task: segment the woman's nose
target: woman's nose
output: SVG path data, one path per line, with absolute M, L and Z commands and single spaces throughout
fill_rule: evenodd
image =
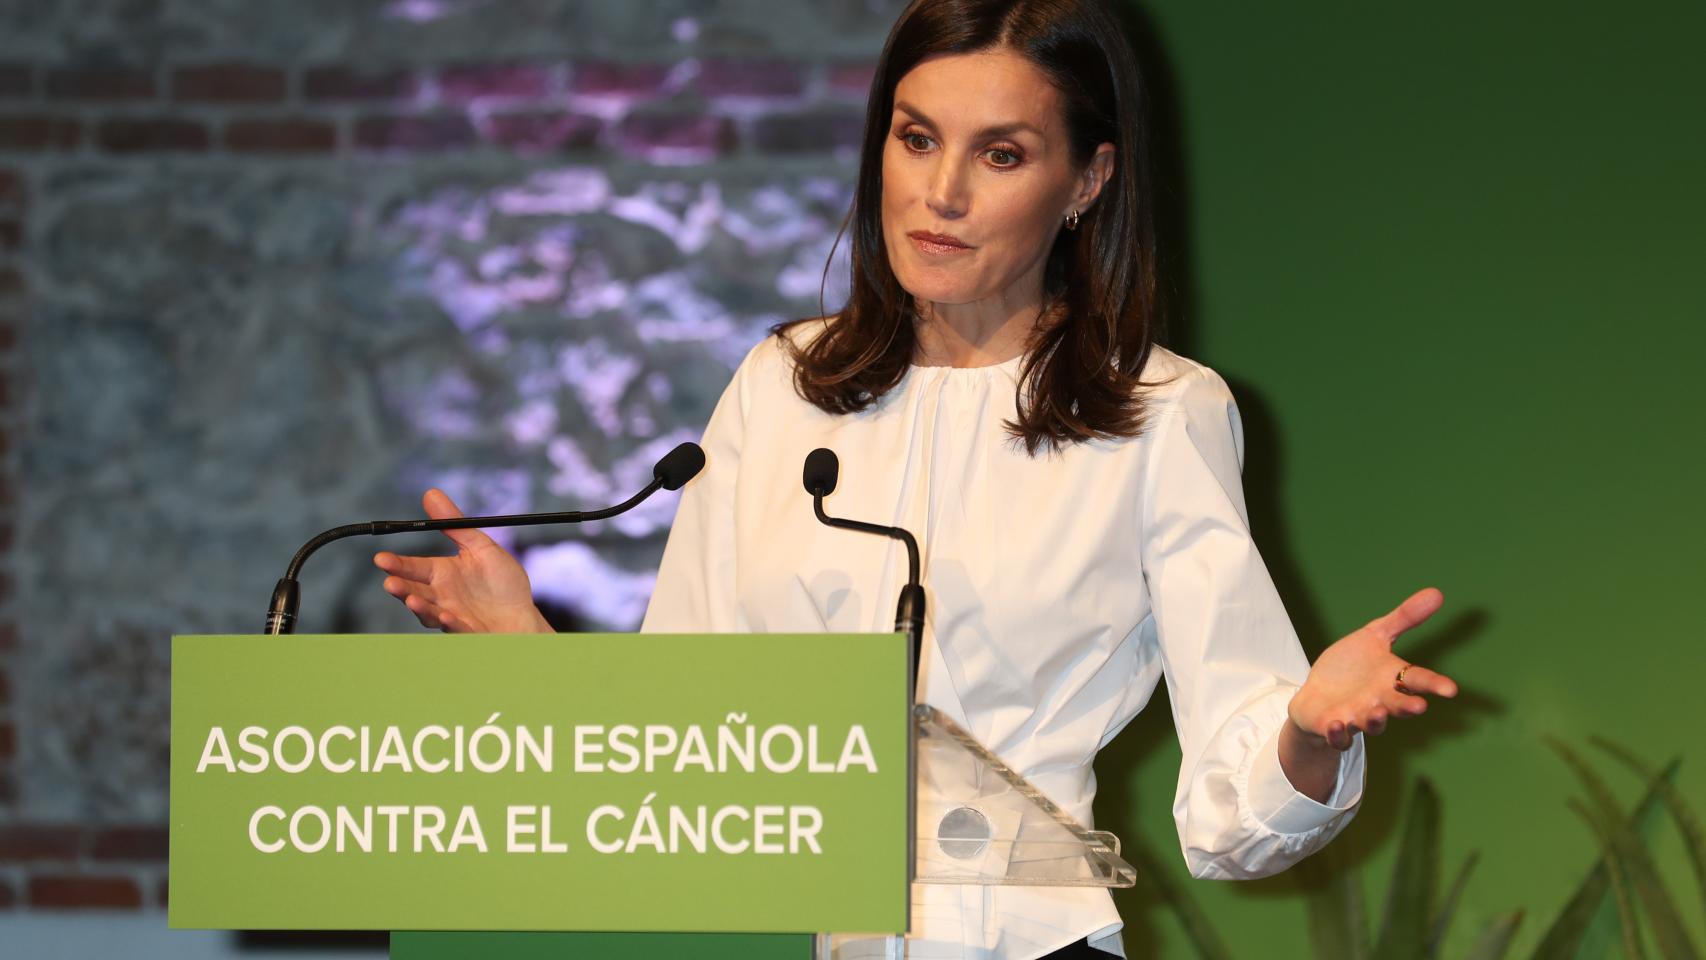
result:
M 936 215 L 946 219 L 955 219 L 964 215 L 969 202 L 965 172 L 961 165 L 944 155 L 937 163 L 932 173 L 927 196 L 927 204 Z

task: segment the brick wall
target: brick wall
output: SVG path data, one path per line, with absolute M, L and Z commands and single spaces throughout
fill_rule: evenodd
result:
M 97 68 L 22 62 L 0 63 L 0 152 L 24 157 L 255 154 L 306 156 L 485 149 L 615 157 L 662 163 L 699 163 L 739 154 L 821 153 L 856 147 L 870 75 L 870 62 L 813 63 L 717 58 L 674 63 L 562 62 L 461 63 L 432 67 L 319 64 L 296 66 L 232 61 L 143 68 Z M 14 249 L 19 241 L 15 222 L 7 222 L 0 243 Z
M 248 630 L 252 624 L 199 613 L 224 593 L 253 593 L 254 574 L 183 590 L 171 603 L 90 572 L 101 606 L 147 613 L 97 621 L 70 614 L 91 590 L 46 558 L 59 551 L 89 555 L 94 537 L 71 540 L 61 506 L 30 511 L 29 477 L 55 477 L 46 445 L 87 428 L 101 444 L 102 424 L 66 416 L 61 401 L 34 395 L 66 352 L 66 319 L 168 310 L 190 340 L 220 329 L 226 317 L 177 319 L 189 291 L 177 288 L 142 306 L 97 278 L 127 258 L 206 257 L 182 232 L 165 232 L 157 250 L 133 233 L 105 245 L 85 246 L 104 218 L 78 206 L 114 186 L 160 203 L 261 170 L 307 186 L 420 177 L 435 186 L 475 169 L 480 177 L 524 183 L 530 171 L 603 170 L 630 181 L 731 177 L 758 198 L 772 168 L 795 171 L 780 189 L 811 192 L 806 173 L 849 183 L 873 58 L 899 3 L 660 3 L 658 25 L 621 5 L 530 4 L 555 33 L 496 18 L 491 6 L 362 2 L 316 9 L 326 22 L 317 31 L 266 6 L 174 0 L 138 12 L 36 7 L 35 19 L 0 5 L 0 911 L 155 910 L 166 902 L 163 646 L 171 630 Z M 139 511 L 149 511 L 154 481 L 115 454 L 100 469 L 133 473 Z M 132 567 L 201 548 L 149 542 L 150 554 L 121 560 Z M 168 384 L 146 388 L 141 400 L 182 417 Z M 86 742 L 126 728 L 118 753 L 87 753 Z M 688 422 L 706 412 L 714 390 L 683 398 Z M 100 686 L 68 688 L 91 667 L 109 672 Z M 258 517 L 280 506 L 276 491 L 247 507 Z M 139 352 L 120 367 L 140 369 L 160 358 Z M 774 309 L 804 313 L 811 292 Z M 248 201 L 214 197 L 198 210 Z M 312 532 L 311 521 L 294 518 L 289 530 Z M 337 629 L 369 628 L 359 616 Z M 349 254 L 332 249 L 327 269 Z
M 62 823 L 25 823 L 0 826 L 0 907 L 45 910 L 163 908 L 166 898 L 167 831 L 162 825 L 99 827 Z

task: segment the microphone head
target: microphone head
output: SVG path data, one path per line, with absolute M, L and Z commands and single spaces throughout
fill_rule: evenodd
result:
M 691 442 L 684 442 L 665 455 L 654 467 L 654 479 L 661 482 L 663 488 L 673 491 L 678 490 L 702 470 L 706 461 L 704 452 L 698 444 Z
M 803 478 L 805 489 L 814 496 L 827 496 L 835 490 L 838 481 L 839 463 L 836 454 L 828 448 L 817 448 L 807 455 L 804 463 Z

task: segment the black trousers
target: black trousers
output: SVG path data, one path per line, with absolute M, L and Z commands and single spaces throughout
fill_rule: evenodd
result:
M 1087 937 L 1044 956 L 1041 960 L 1109 960 L 1113 955 L 1093 948 L 1088 944 Z

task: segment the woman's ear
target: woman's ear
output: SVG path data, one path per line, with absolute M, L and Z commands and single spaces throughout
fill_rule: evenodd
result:
M 1079 190 L 1075 193 L 1073 208 L 1083 212 L 1095 201 L 1105 184 L 1111 177 L 1114 169 L 1115 145 L 1106 142 L 1099 145 L 1087 164 L 1079 179 Z

